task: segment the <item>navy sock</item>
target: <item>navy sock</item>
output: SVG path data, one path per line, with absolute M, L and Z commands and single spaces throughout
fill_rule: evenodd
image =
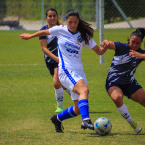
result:
M 78 106 L 80 111 L 81 117 L 82 115 L 82 120 L 85 120 L 90 119 L 89 114 L 89 107 L 88 100 L 87 99 L 83 99 L 83 100 L 78 101 Z
M 62 112 L 57 115 L 58 120 L 62 121 L 66 119 L 73 118 L 71 117 L 75 117 L 78 116 L 74 113 L 73 109 L 73 106 L 69 107 Z

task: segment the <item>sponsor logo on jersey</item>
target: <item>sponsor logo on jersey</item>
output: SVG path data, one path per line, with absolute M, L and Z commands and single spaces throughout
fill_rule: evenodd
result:
M 66 42 L 64 46 L 69 53 L 79 54 L 79 51 L 78 50 L 80 49 L 80 45 L 78 43 L 74 43 Z
M 63 37 L 70 38 L 69 36 L 63 35 Z
M 76 74 L 74 76 L 79 78 L 79 76 L 80 75 Z

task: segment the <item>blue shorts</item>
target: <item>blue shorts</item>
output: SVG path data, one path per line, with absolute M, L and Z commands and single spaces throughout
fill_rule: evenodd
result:
M 121 89 L 124 95 L 128 97 L 129 99 L 131 95 L 135 93 L 135 92 L 141 88 L 142 88 L 135 79 L 132 83 L 128 84 L 120 84 L 113 82 L 107 82 L 106 80 L 106 89 L 108 93 L 109 88 L 113 86 L 115 86 Z
M 45 60 L 46 64 L 46 65 L 51 75 L 54 75 L 54 69 L 58 67 L 58 63 L 50 63 L 46 61 Z

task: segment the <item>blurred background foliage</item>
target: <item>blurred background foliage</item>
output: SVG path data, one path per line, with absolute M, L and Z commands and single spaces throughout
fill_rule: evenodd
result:
M 0 19 L 1 19 L 7 16 L 17 16 L 22 20 L 41 20 L 42 18 L 42 0 L 0 0 Z M 95 21 L 96 19 L 96 0 L 89 0 L 91 1 L 85 0 L 44 0 L 44 10 L 45 10 L 51 7 L 56 8 L 60 17 L 64 18 L 65 14 L 68 9 L 74 9 L 78 11 L 83 19 L 87 21 Z M 144 17 L 145 17 L 145 0 L 116 0 L 120 7 L 130 20 L 131 19 L 138 19 Z M 124 20 L 119 12 L 112 2 L 111 0 L 104 0 L 104 10 L 105 23 L 110 23 Z

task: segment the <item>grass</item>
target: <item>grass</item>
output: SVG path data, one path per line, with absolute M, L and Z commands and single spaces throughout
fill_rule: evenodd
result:
M 90 116 L 93 122 L 99 117 L 103 116 L 109 118 L 112 124 L 112 132 L 107 136 L 99 136 L 94 131 L 88 130 L 80 130 L 81 116 L 76 117 L 68 120 L 63 121 L 64 130 L 64 134 L 60 134 L 56 133 L 52 124 L 50 118 L 54 113 L 55 109 L 54 104 L 56 103 L 52 81 L 52 79 L 45 65 L 38 38 L 27 41 L 23 41 L 18 38 L 18 36 L 26 31 L 0 31 L 1 48 L 0 49 L 0 144 L 3 145 L 58 145 L 60 144 L 65 145 L 83 145 L 87 144 L 92 145 L 96 144 L 99 145 L 109 145 L 107 144 L 116 145 L 144 145 L 145 141 L 145 121 L 144 108 L 140 105 L 124 97 L 124 101 L 132 117 L 137 123 L 141 125 L 143 129 L 141 133 L 137 135 L 125 120 L 121 117 L 112 101 L 107 94 L 105 88 L 105 81 L 111 62 L 114 52 L 109 50 L 105 54 L 105 64 L 99 64 L 99 56 L 92 51 L 85 48 L 83 49 L 82 60 L 90 91 L 89 106 L 90 104 Z M 109 29 L 105 31 L 105 39 L 116 41 L 126 42 L 126 39 L 134 29 Z M 142 87 L 145 88 L 144 82 L 145 78 L 144 72 L 145 72 L 144 62 L 142 62 L 138 68 L 136 74 L 136 78 Z M 65 92 L 64 103 L 64 108 L 66 108 L 73 105 L 73 103 L 68 95 Z M 99 45 L 99 32 L 95 30 L 95 35 L 94 39 Z M 33 33 L 34 31 L 30 31 L 28 32 Z

